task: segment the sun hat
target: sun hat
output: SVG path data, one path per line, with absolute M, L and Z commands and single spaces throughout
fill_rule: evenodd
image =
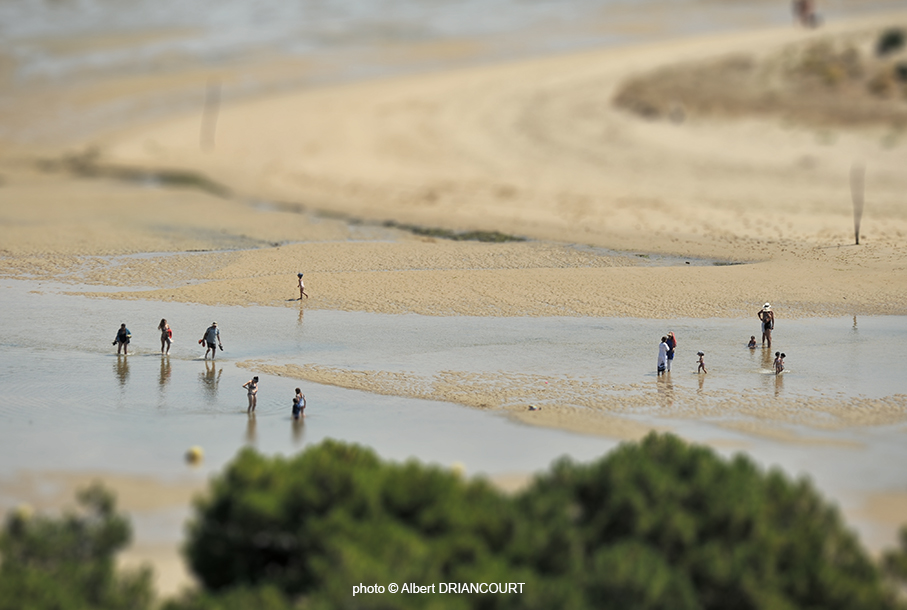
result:
M 301 272 L 297 274 L 298 277 L 302 277 L 303 276 L 303 272 L 302 274 Z
M 766 302 L 763 308 L 764 309 L 769 309 L 771 308 L 770 303 Z
M 217 325 L 217 323 L 215 320 L 213 323 L 212 321 L 212 326 L 215 325 Z
M 700 356 L 704 356 L 704 352 L 700 351 L 696 353 L 698 354 L 696 355 Z

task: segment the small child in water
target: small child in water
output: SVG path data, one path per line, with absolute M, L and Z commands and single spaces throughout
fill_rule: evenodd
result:
M 783 353 L 777 352 L 775 354 L 774 366 L 775 374 L 780 374 L 784 369 L 784 359 L 787 355 Z
M 300 388 L 296 388 L 296 394 L 293 400 L 292 414 L 294 420 L 297 420 L 304 416 L 304 411 L 306 407 L 306 399 Z
M 707 373 L 704 363 L 704 352 L 700 351 L 696 353 L 699 356 L 697 373 Z
M 750 349 L 754 349 L 757 347 L 756 340 L 755 336 L 751 336 L 750 342 L 748 344 L 748 348 Z

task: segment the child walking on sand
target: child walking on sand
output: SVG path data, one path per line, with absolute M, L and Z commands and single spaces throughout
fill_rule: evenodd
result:
M 300 299 L 301 301 L 303 297 L 308 298 L 308 296 L 305 290 L 303 279 L 303 273 L 297 273 L 298 281 L 298 286 L 300 293 L 299 301 Z
M 699 356 L 697 373 L 707 373 L 704 363 L 704 352 L 700 351 L 696 353 Z

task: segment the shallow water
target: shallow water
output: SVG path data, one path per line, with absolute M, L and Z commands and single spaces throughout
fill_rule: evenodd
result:
M 342 60 L 331 68 L 331 78 L 360 77 L 395 69 L 388 46 L 420 42 L 472 40 L 481 43 L 480 58 L 538 55 L 557 51 L 642 41 L 701 32 L 790 23 L 789 3 L 777 2 L 726 3 L 691 0 L 398 0 L 322 0 L 299 2 L 280 0 L 198 0 L 189 3 L 176 0 L 68 0 L 62 3 L 39 0 L 6 0 L 0 4 L 0 42 L 16 61 L 17 77 L 61 77 L 83 70 L 156 70 L 169 65 L 189 61 L 215 65 L 266 52 L 287 56 Z M 829 21 L 898 7 L 886 0 L 830 0 L 821 4 L 822 14 Z M 359 52 L 353 62 L 349 52 Z M 58 39 L 64 44 L 47 44 Z
M 721 427 L 723 415 L 677 412 L 664 402 L 666 383 L 653 374 L 659 337 L 670 329 L 679 336 L 678 354 L 669 384 L 678 404 L 708 403 L 713 393 L 730 393 L 775 410 L 797 405 L 797 399 L 823 397 L 844 402 L 855 397 L 879 398 L 907 393 L 896 355 L 907 338 L 907 317 L 876 317 L 785 320 L 779 303 L 775 349 L 786 351 L 788 370 L 780 379 L 769 373 L 761 348 L 751 352 L 744 345 L 760 324 L 754 314 L 752 320 L 643 320 L 639 319 L 434 317 L 259 307 L 217 307 L 183 304 L 97 299 L 61 293 L 72 287 L 21 281 L 0 281 L 0 301 L 5 323 L 0 345 L 0 381 L 4 390 L 0 405 L 0 477 L 24 470 L 102 471 L 176 477 L 190 472 L 181 459 L 188 446 L 202 445 L 206 457 L 198 477 L 218 470 L 248 443 L 267 453 L 290 454 L 328 437 L 368 445 L 388 459 L 414 458 L 444 465 L 461 462 L 471 475 L 539 471 L 561 455 L 589 461 L 613 448 L 617 441 L 514 423 L 502 415 L 448 403 L 368 393 L 262 374 L 257 416 L 248 419 L 243 385 L 254 373 L 236 364 L 251 360 L 275 364 L 315 364 L 342 369 L 404 372 L 428 378 L 443 371 L 511 376 L 521 379 L 583 380 L 641 396 L 645 406 L 619 415 L 675 430 L 689 440 L 709 442 L 727 455 L 741 448 L 765 466 L 779 466 L 794 475 L 807 474 L 847 509 L 859 507 L 868 493 L 907 488 L 907 473 L 891 466 L 907 460 L 906 424 L 820 430 L 784 423 L 785 429 L 825 444 L 786 443 Z M 213 319 L 219 323 L 225 348 L 215 363 L 204 361 L 197 340 Z M 310 402 L 304 424 L 295 427 L 289 414 L 293 388 L 302 387 Z M 125 322 L 134 335 L 129 357 L 118 357 L 110 343 L 120 322 Z M 176 339 L 169 358 L 160 356 L 157 323 L 166 315 Z M 708 376 L 695 375 L 696 350 L 705 350 Z M 874 536 L 874 524 L 856 521 L 865 535 Z

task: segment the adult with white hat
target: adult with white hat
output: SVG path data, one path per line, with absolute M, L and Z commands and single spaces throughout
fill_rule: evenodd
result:
M 762 323 L 762 344 L 765 348 L 767 340 L 768 348 L 771 348 L 771 335 L 774 324 L 774 313 L 771 307 L 770 303 L 766 302 L 761 310 L 757 314 Z

